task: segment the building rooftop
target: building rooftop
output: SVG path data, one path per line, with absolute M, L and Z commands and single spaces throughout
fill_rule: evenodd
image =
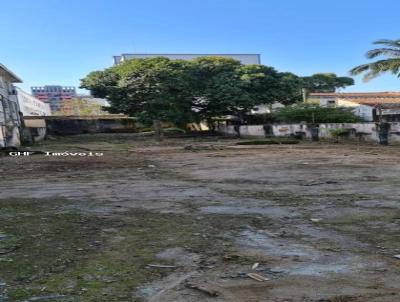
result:
M 351 92 L 349 93 L 310 93 L 310 96 L 315 97 L 333 97 L 352 98 L 381 98 L 400 97 L 400 92 Z
M 13 83 L 22 83 L 22 80 L 10 70 L 4 66 L 4 65 L 0 63 L 0 75 L 2 75 L 6 77 Z
M 388 104 L 400 104 L 400 97 L 391 97 L 389 98 L 376 98 L 358 99 L 349 99 L 348 101 L 359 104 L 365 105 L 369 105 Z
M 190 60 L 199 57 L 204 57 L 217 56 L 228 57 L 236 59 L 241 60 L 243 64 L 261 64 L 261 54 L 248 54 L 244 53 L 240 54 L 236 54 L 232 53 L 233 54 L 224 53 L 219 54 L 215 53 L 207 54 L 182 53 L 169 54 L 167 53 L 124 53 L 118 56 L 113 56 L 114 64 L 116 65 L 128 59 L 139 58 L 143 58 L 166 57 L 173 60 L 179 59 Z
M 400 92 L 363 92 L 359 93 L 355 92 L 349 93 L 310 93 L 310 98 L 317 97 L 324 98 L 329 97 L 343 100 L 357 104 L 367 105 L 374 106 L 385 104 L 400 104 Z

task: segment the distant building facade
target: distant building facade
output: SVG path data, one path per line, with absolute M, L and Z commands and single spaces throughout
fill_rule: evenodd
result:
M 367 92 L 365 93 L 310 93 L 307 99 L 307 102 L 312 103 L 317 103 L 321 106 L 326 107 L 352 107 L 354 114 L 355 114 L 361 117 L 366 121 L 376 121 L 380 119 L 390 122 L 391 121 L 400 121 L 400 92 Z
M 9 70 L 4 65 L 0 64 L 0 148 L 7 147 L 16 147 L 20 145 L 20 135 L 21 119 L 19 113 L 19 108 L 16 94 L 15 83 L 22 83 L 22 80 Z
M 99 98 L 95 98 L 90 95 L 78 95 L 71 100 L 65 100 L 61 101 L 61 105 L 59 110 L 54 113 L 54 115 L 61 116 L 84 116 L 105 115 L 110 114 L 102 108 L 110 106 L 107 100 Z
M 76 88 L 71 86 L 49 85 L 44 86 L 36 87 L 31 87 L 31 91 L 34 96 L 40 100 L 44 102 L 49 104 L 51 111 L 56 111 L 60 110 L 62 101 L 66 101 L 71 100 L 76 97 L 77 93 L 76 92 Z
M 230 58 L 240 61 L 242 64 L 246 65 L 257 64 L 261 64 L 261 54 L 144 54 L 136 53 L 134 54 L 124 54 L 113 57 L 113 65 L 117 65 L 127 60 L 134 59 L 139 59 L 160 57 L 164 57 L 168 58 L 172 60 L 192 60 L 201 57 L 207 57 L 214 56 Z
M 51 115 L 50 105 L 47 103 L 36 98 L 32 95 L 27 93 L 18 87 L 16 90 L 17 94 L 17 98 L 20 110 L 22 112 L 23 116 L 47 116 Z

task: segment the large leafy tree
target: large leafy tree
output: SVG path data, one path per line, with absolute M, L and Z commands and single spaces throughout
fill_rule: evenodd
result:
M 374 62 L 369 63 L 360 65 L 350 70 L 350 73 L 354 75 L 364 74 L 364 80 L 367 81 L 378 76 L 383 73 L 389 72 L 400 77 L 400 40 L 395 40 L 384 39 L 373 42 L 375 45 L 379 45 L 380 47 L 371 50 L 367 52 L 366 57 L 369 59 L 374 59 L 378 57 L 383 57 L 383 59 L 378 60 Z
M 192 61 L 172 60 L 162 57 L 145 59 L 134 59 L 104 70 L 90 73 L 81 81 L 81 87 L 90 90 L 94 96 L 107 98 L 110 102 L 111 106 L 108 110 L 113 113 L 124 113 L 138 118 L 147 124 L 154 120 L 172 122 L 180 126 L 192 121 L 209 120 L 214 117 L 231 114 L 240 115 L 252 109 L 255 105 L 279 102 L 290 104 L 300 100 L 302 83 L 302 79 L 290 73 L 279 73 L 273 68 L 261 65 L 254 65 L 244 66 L 238 61 L 232 59 L 220 57 L 203 57 Z
M 315 92 L 326 93 L 335 92 L 339 88 L 344 88 L 348 86 L 354 85 L 354 80 L 350 77 L 339 77 L 334 73 L 316 73 L 311 76 L 307 77 L 303 77 L 304 87 L 309 92 Z
M 174 122 L 178 125 L 182 125 L 193 120 L 191 106 L 190 81 L 188 79 L 190 66 L 189 62 L 181 60 L 172 61 L 166 58 L 158 57 L 159 58 L 129 60 L 120 65 L 101 71 L 96 71 L 91 73 L 85 78 L 81 80 L 81 87 L 88 89 L 96 96 L 107 98 L 110 102 L 110 112 L 115 113 L 124 113 L 139 118 L 139 120 L 147 124 L 154 120 Z

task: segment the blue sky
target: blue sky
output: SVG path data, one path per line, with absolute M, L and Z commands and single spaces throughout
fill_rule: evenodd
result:
M 29 90 L 30 86 L 51 84 L 79 86 L 79 80 L 92 70 L 102 69 L 111 65 L 113 55 L 132 52 L 157 53 L 261 53 L 262 63 L 274 67 L 280 71 L 290 71 L 302 76 L 318 72 L 334 72 L 340 75 L 348 75 L 348 70 L 358 64 L 366 62 L 365 52 L 372 47 L 371 41 L 383 38 L 400 39 L 399 22 L 400 1 L 396 0 L 302 0 L 141 0 L 0 0 L 1 7 L 6 7 L 8 11 L 3 11 L 0 18 L 0 61 L 24 79 L 23 89 Z M 355 85 L 345 91 L 400 91 L 400 79 L 388 74 L 364 84 L 358 77 Z

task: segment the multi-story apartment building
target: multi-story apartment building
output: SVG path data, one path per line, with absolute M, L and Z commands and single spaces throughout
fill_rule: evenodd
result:
M 50 105 L 41 100 L 38 99 L 19 88 L 16 89 L 17 95 L 17 97 L 20 110 L 22 112 L 23 116 L 47 116 L 51 115 Z
M 168 58 L 172 60 L 179 60 L 177 59 L 186 60 L 192 60 L 199 57 L 206 57 L 215 56 L 231 58 L 239 61 L 245 65 L 257 64 L 261 64 L 261 54 L 143 54 L 137 53 L 135 54 L 124 54 L 117 56 L 113 56 L 113 61 L 114 65 L 118 65 L 124 61 L 131 59 L 139 58 L 141 59 L 145 58 L 164 57 Z
M 22 82 L 22 80 L 12 72 L 4 66 L 5 65 L 0 64 L 0 148 L 7 147 L 15 147 L 20 145 L 20 134 L 21 120 L 19 114 L 19 108 L 16 94 L 16 90 L 13 84 Z
M 66 87 L 58 85 L 46 85 L 39 87 L 31 87 L 31 91 L 34 96 L 38 99 L 45 102 L 45 103 L 49 103 L 51 111 L 59 111 L 61 107 L 62 102 L 65 101 L 71 100 L 76 97 L 76 88 L 70 86 Z

